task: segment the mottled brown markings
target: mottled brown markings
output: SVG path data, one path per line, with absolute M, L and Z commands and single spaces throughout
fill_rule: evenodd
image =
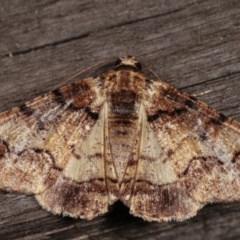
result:
M 167 157 L 162 160 L 163 163 L 166 163 L 171 157 L 174 153 L 175 152 L 171 149 L 167 150 L 166 153 Z M 164 152 L 164 149 L 163 150 Z
M 191 212 L 191 203 L 187 201 L 190 199 L 188 194 L 184 185 L 177 184 L 175 183 L 167 185 L 161 185 L 157 186 L 151 185 L 150 186 L 146 183 L 138 184 L 133 194 L 137 196 L 133 200 L 135 205 L 134 208 L 134 212 L 139 213 L 145 217 L 154 218 L 169 217 L 172 219 L 172 217 L 178 215 L 176 214 L 181 214 L 182 216 L 187 215 L 187 213 Z M 144 195 L 148 195 L 147 204 L 144 200 Z
M 191 100 L 192 99 L 187 99 L 184 104 L 188 107 L 190 108 L 194 108 L 195 106 L 195 101 Z
M 171 149 L 169 149 L 166 153 L 169 159 L 172 155 L 173 153 L 174 155 L 174 151 Z
M 37 153 L 41 153 L 39 154 L 44 153 L 45 153 L 46 150 L 37 148 L 32 148 L 30 149 Z M 21 153 L 20 156 L 22 153 L 21 151 Z M 27 149 L 26 151 L 28 151 Z
M 150 185 L 158 186 L 158 184 L 155 184 L 148 180 L 142 179 L 136 179 L 136 181 L 134 182 L 139 183 L 146 183 Z
M 121 182 L 121 185 L 126 185 L 130 183 L 130 182 L 134 180 L 134 178 L 123 178 Z
M 46 201 L 48 205 L 53 209 L 57 206 L 59 206 L 61 210 L 60 210 L 64 215 L 70 213 L 77 214 L 77 216 L 88 214 L 94 215 L 98 213 L 104 206 L 101 198 L 107 196 L 107 191 L 106 186 L 103 179 L 92 179 L 88 181 L 80 182 L 73 181 L 70 179 L 64 177 L 61 181 L 61 185 L 51 185 L 49 189 L 47 189 L 46 197 Z
M 40 120 L 38 120 L 37 123 L 38 130 L 41 130 L 39 131 L 44 130 L 45 130 L 45 126 L 43 122 Z
M 163 188 L 161 192 L 161 196 L 160 198 L 163 206 L 169 206 L 169 207 L 173 205 L 174 205 L 175 199 L 173 193 L 168 190 L 171 190 L 167 188 Z
M 142 77 L 139 77 L 139 75 L 134 75 L 133 78 L 136 85 L 142 81 Z M 144 79 L 144 83 L 146 81 L 145 77 Z M 138 92 L 138 94 L 139 94 L 139 93 Z
M 223 124 L 228 118 L 224 115 L 220 113 L 217 117 L 213 117 L 210 119 L 210 123 L 214 124 L 219 125 Z
M 76 159 L 80 160 L 81 159 L 81 155 L 80 155 L 75 152 L 75 148 L 72 152 L 72 153 Z
M 87 183 L 92 184 L 90 183 L 99 182 L 104 182 L 105 180 L 105 179 L 101 177 L 97 178 L 93 178 L 88 180 L 82 181 L 81 179 L 81 182 L 79 182 L 68 177 L 64 176 L 65 181 L 68 181 L 78 185 L 83 185 Z
M 104 194 L 106 193 L 105 180 L 104 178 L 95 178 L 79 182 L 65 176 L 64 175 L 65 184 L 66 182 L 69 186 L 69 188 L 71 188 L 75 186 L 75 189 L 78 189 L 79 193 L 83 193 L 87 191 L 88 192 L 95 192 L 100 194 Z M 103 184 L 105 185 L 102 185 Z
M 111 75 L 110 73 L 109 80 L 110 81 L 115 81 L 117 77 L 118 76 L 114 73 L 112 73 Z
M 99 118 L 99 114 L 97 112 L 93 112 L 90 107 L 85 107 L 84 110 L 88 115 L 89 116 L 94 120 L 97 120 Z
M 56 165 L 56 161 L 54 157 L 49 150 L 45 149 L 35 148 L 28 148 L 30 149 L 25 149 L 17 153 L 16 153 L 19 157 L 25 153 L 27 152 L 31 152 L 31 150 L 35 152 L 36 154 L 40 154 L 44 153 L 48 155 L 49 156 L 51 160 L 52 168 L 58 171 L 62 171 L 62 169 L 57 166 Z
M 26 104 L 22 104 L 19 108 L 20 112 L 22 112 L 22 114 L 23 114 L 28 117 L 29 117 L 34 113 L 34 109 L 33 109 L 30 107 L 26 106 Z
M 75 95 L 77 94 L 81 94 L 83 92 L 91 90 L 90 86 L 86 83 L 81 82 L 81 84 L 72 83 L 71 85 L 72 89 L 71 90 L 71 94 Z
M 99 159 L 99 157 L 102 161 L 103 154 L 101 153 L 95 153 L 93 154 L 87 155 L 87 158 L 90 159 Z
M 114 184 L 118 183 L 118 180 L 114 178 L 108 177 L 107 176 L 107 180 Z
M 62 171 L 64 169 L 59 168 L 61 167 L 56 166 L 56 161 L 54 157 L 51 152 L 47 149 L 44 149 L 43 152 L 49 156 L 52 162 L 53 168 L 54 169 L 58 171 Z M 32 148 L 36 151 L 37 150 L 41 152 L 42 150 L 43 149 Z
M 160 109 L 156 111 L 156 113 L 152 115 L 148 115 L 147 119 L 149 122 L 153 122 L 160 118 L 160 117 L 165 115 L 172 116 L 177 116 L 187 112 L 189 110 L 186 108 L 175 108 L 175 109 L 171 111 L 165 110 Z
M 154 81 L 151 79 L 147 78 L 145 79 L 146 89 L 151 89 L 152 87 L 152 85 Z
M 162 91 L 161 94 L 167 98 L 175 101 L 176 102 L 182 102 L 183 99 L 179 96 L 178 91 L 178 90 L 170 86 L 166 87 L 168 88 L 162 88 L 161 91 Z
M 219 158 L 218 162 L 220 165 L 224 165 L 224 161 L 223 163 Z
M 94 159 L 98 159 L 98 158 L 102 159 L 103 156 L 102 153 L 93 153 L 95 154 L 90 154 L 86 156 L 86 161 L 87 159 L 91 160 Z M 82 158 L 81 155 L 77 154 L 76 151 L 75 147 L 74 145 L 70 145 L 71 151 L 74 156 L 79 160 Z
M 9 145 L 7 141 L 3 140 L 0 138 L 0 143 L 4 145 L 6 147 L 7 151 L 7 152 L 11 152 L 10 151 Z
M 6 152 L 6 148 L 4 144 L 0 143 L 0 159 L 4 157 Z
M 74 156 L 76 159 L 80 160 L 81 158 L 81 156 L 75 152 L 76 148 L 75 150 L 75 145 L 71 145 L 69 146 L 71 150 L 71 152 Z M 66 141 L 67 141 L 67 140 L 66 139 Z
M 194 157 L 187 162 L 189 162 L 187 166 L 184 171 L 180 174 L 179 173 L 179 177 L 186 176 L 188 173 L 191 166 L 193 162 L 194 161 L 198 160 L 202 161 L 201 160 L 206 162 L 207 161 L 214 161 L 220 164 L 222 165 L 222 163 L 225 164 L 222 162 L 220 163 L 220 161 L 217 157 L 213 156 L 196 156 Z
M 78 111 L 83 109 L 83 107 L 79 107 L 77 106 L 72 103 L 70 103 L 67 108 L 69 110 Z
M 68 108 L 69 110 L 78 111 L 82 110 L 83 111 L 88 114 L 89 117 L 94 120 L 98 120 L 99 116 L 99 113 L 97 112 L 93 112 L 89 106 L 80 107 L 75 105 L 72 103 L 70 104 L 69 104 Z
M 131 103 L 136 101 L 137 97 L 137 96 L 136 92 L 132 90 L 127 90 L 123 89 L 117 92 L 112 93 L 111 96 L 111 100 L 114 102 L 122 102 Z
M 148 203 L 143 210 L 141 207 L 144 202 L 135 209 L 135 211 L 144 212 L 151 215 L 153 217 L 159 218 L 161 215 L 166 217 L 168 216 L 172 216 L 176 213 L 186 214 L 190 207 L 189 205 L 185 206 L 183 199 L 187 200 L 189 197 L 187 190 L 186 182 L 182 181 L 183 182 L 176 182 L 164 184 L 155 184 L 149 181 L 142 179 L 138 179 L 135 184 L 135 188 L 132 195 L 135 196 L 142 196 L 147 195 L 149 196 Z M 141 202 L 142 197 L 136 199 L 140 199 Z M 150 209 L 146 211 L 146 207 Z
M 120 146 L 125 149 L 129 148 L 130 147 L 129 143 L 125 142 L 126 143 L 120 143 Z
M 151 194 L 156 191 L 159 192 L 162 190 L 160 189 L 168 188 L 170 186 L 175 184 L 175 182 L 171 183 L 161 184 L 157 184 L 152 182 L 148 180 L 142 179 L 137 179 L 135 182 L 137 189 L 135 189 L 133 194 L 135 195 L 139 193 L 143 194 L 144 193 Z
M 109 81 L 112 77 L 115 92 L 120 88 L 124 89 L 121 94 L 112 98 L 118 99 L 115 105 L 124 110 L 119 111 L 121 116 L 110 115 L 108 120 L 111 121 L 111 127 L 120 127 L 112 131 L 113 135 L 111 141 L 121 140 L 115 144 L 120 148 L 122 143 L 125 144 L 126 137 L 129 133 L 126 129 L 134 129 L 138 116 L 127 119 L 123 112 L 134 112 L 138 98 L 142 99 L 141 84 L 144 85 L 143 91 L 152 84 L 149 79 L 145 79 L 141 72 L 135 72 L 126 65 L 122 72 L 111 70 L 97 79 L 94 79 L 95 83 L 88 84 L 82 83 L 74 83 L 54 91 L 51 100 L 53 99 L 62 105 L 72 102 L 68 107 L 67 111 L 80 111 L 80 113 L 72 114 L 72 112 L 66 112 L 76 116 L 80 115 L 81 120 L 75 120 L 75 126 L 80 126 L 80 130 L 86 138 L 88 132 L 81 123 L 87 122 L 91 127 L 98 118 L 98 110 L 96 110 L 96 94 L 100 89 L 100 85 L 104 86 L 102 93 L 109 88 L 105 84 L 105 75 Z M 134 194 L 138 195 L 140 200 L 139 208 L 142 208 L 144 213 L 142 216 L 147 219 L 149 215 L 154 216 L 160 221 L 163 217 L 170 216 L 169 220 L 181 214 L 182 219 L 189 215 L 179 210 L 179 207 L 184 208 L 183 204 L 188 202 L 186 188 L 191 195 L 190 185 L 194 186 L 198 192 L 195 179 L 204 177 L 205 173 L 212 177 L 212 170 L 216 165 L 216 168 L 220 172 L 229 170 L 228 161 L 226 166 L 221 166 L 226 163 L 213 156 L 201 156 L 192 158 L 184 171 L 174 183 L 164 184 L 137 179 Z M 150 92 L 155 96 L 145 105 L 147 110 L 153 114 L 148 117 L 148 121 L 154 121 L 161 117 L 163 123 L 169 121 L 176 126 L 182 121 L 176 134 L 180 134 L 182 130 L 193 129 L 193 134 L 188 139 L 199 142 L 204 141 L 210 136 L 210 141 L 214 140 L 214 133 L 220 130 L 224 127 L 224 132 L 232 124 L 230 119 L 225 126 L 221 126 L 227 119 L 224 115 L 218 114 L 211 109 L 197 101 L 195 98 L 181 93 L 176 89 L 163 84 L 160 95 L 156 92 L 154 84 Z M 71 213 L 80 214 L 70 207 L 80 207 L 81 215 L 86 217 L 90 211 L 97 212 L 96 205 L 96 199 L 100 200 L 108 196 L 106 180 L 108 181 L 112 192 L 124 199 L 121 194 L 131 193 L 132 189 L 132 183 L 136 179 L 128 172 L 124 175 L 125 179 L 122 182 L 122 192 L 118 190 L 118 179 L 111 177 L 98 178 L 83 182 L 74 182 L 69 177 L 63 185 L 59 178 L 62 174 L 51 169 L 51 176 L 47 176 L 47 179 L 51 178 L 50 189 L 55 183 L 59 199 L 53 196 L 53 205 L 58 204 L 59 209 L 66 210 L 70 209 Z M 48 150 L 40 149 L 27 149 L 21 160 L 34 160 L 33 156 L 38 161 L 48 156 L 36 156 L 36 154 L 46 154 Z M 174 135 L 174 131 L 169 127 L 164 124 L 160 124 L 156 123 L 151 124 L 153 130 L 163 129 L 170 136 Z M 43 130 L 45 126 L 34 112 L 35 119 L 31 118 L 31 120 L 38 120 L 33 124 L 39 130 Z M 240 161 L 240 151 L 234 153 L 231 162 L 234 163 Z M 103 158 L 102 153 L 88 154 L 87 159 Z M 6 153 L 7 145 L 0 142 L 0 157 Z M 20 111 L 30 116 L 33 109 L 22 106 Z M 134 89 L 132 92 L 136 95 L 133 99 L 123 92 L 129 90 Z M 174 152 L 171 148 L 168 152 L 165 145 L 166 154 L 165 158 L 170 158 Z M 113 169 L 112 163 L 112 159 L 105 159 L 105 165 Z M 148 156 L 139 156 L 144 160 L 151 162 L 156 160 Z M 138 160 L 129 159 L 127 166 L 134 166 Z M 51 107 L 54 102 L 50 101 L 45 105 L 43 110 Z M 159 131 L 156 136 L 162 138 Z M 67 141 L 67 133 L 63 138 Z M 141 194 L 145 194 L 146 198 L 142 198 Z M 180 144 L 186 144 L 183 139 Z M 89 197 L 89 193 L 92 194 L 93 198 Z M 214 185 L 217 181 L 213 178 Z M 71 119 L 67 119 L 68 123 L 70 123 Z M 174 145 L 180 146 L 174 141 Z M 70 146 L 72 150 L 76 146 Z M 46 158 L 51 164 L 50 158 Z M 217 180 L 220 180 L 220 176 L 217 176 Z M 154 220 L 150 216 L 148 220 Z M 38 163 L 41 168 L 43 164 Z M 163 94 L 165 87 L 167 90 Z M 201 121 L 197 121 L 198 116 Z M 177 160 L 177 155 L 173 162 Z M 203 184 L 203 188 L 208 186 Z M 66 204 L 61 205 L 61 201 Z M 54 210 L 54 206 L 49 208 Z M 95 195 L 91 193 L 100 193 Z M 115 84 L 118 80 L 120 83 Z M 108 83 L 110 87 L 112 83 Z
M 55 101 L 61 105 L 66 105 L 68 99 L 69 100 L 74 100 L 67 107 L 67 109 L 77 111 L 85 108 L 86 112 L 88 112 L 91 117 L 96 118 L 95 114 L 89 111 L 90 108 L 88 107 L 91 102 L 94 101 L 95 95 L 88 84 L 83 82 L 79 83 L 72 83 L 69 85 L 53 91 L 52 92 L 54 96 Z
M 7 142 L 3 140 L 0 139 L 0 159 L 4 157 L 6 153 L 6 152 L 10 152 L 9 146 Z
M 132 186 L 133 186 L 132 184 L 134 183 L 134 179 L 133 178 L 125 179 L 127 178 L 123 179 L 120 183 L 120 187 L 119 196 L 120 198 L 126 195 L 131 194 L 132 194 L 133 189 Z
M 208 138 L 208 133 L 207 135 L 206 131 L 202 131 L 199 136 L 200 140 L 203 141 L 207 140 Z
M 233 163 L 237 162 L 236 161 L 236 160 L 240 160 L 240 151 L 236 151 L 238 152 L 235 152 L 233 157 L 231 161 Z
M 64 95 L 65 99 L 67 99 L 71 97 L 75 97 L 78 98 L 78 96 L 83 94 L 84 93 L 92 93 L 91 88 L 86 82 L 82 81 L 81 82 L 75 83 L 76 82 L 69 84 L 71 85 L 66 86 L 62 88 L 61 89 L 62 94 Z
M 122 135 L 123 136 L 128 135 L 128 131 L 124 130 L 116 129 L 115 134 L 118 135 Z
M 62 93 L 61 93 L 59 89 L 56 89 L 52 91 L 52 92 L 54 96 L 54 100 L 61 105 L 65 105 L 66 104 L 65 99 L 65 98 Z
M 131 167 L 132 166 L 137 165 L 137 161 L 133 159 L 130 159 L 127 164 L 127 167 Z
M 151 163 L 157 160 L 156 158 L 153 158 L 146 155 L 140 155 L 139 159 L 147 161 Z
M 121 90 L 125 91 L 128 91 L 129 87 L 130 79 L 130 72 L 128 71 L 122 71 L 118 73 L 119 79 L 117 83 L 117 89 L 120 89 L 121 92 Z
M 164 89 L 162 89 L 162 94 L 167 98 L 174 101 L 177 104 L 181 103 L 187 107 L 185 108 L 190 108 L 188 109 L 195 108 L 195 109 L 197 108 L 197 104 L 199 101 L 196 97 L 186 94 L 185 93 L 183 97 L 180 95 L 179 94 L 178 90 L 170 86 L 168 88 Z

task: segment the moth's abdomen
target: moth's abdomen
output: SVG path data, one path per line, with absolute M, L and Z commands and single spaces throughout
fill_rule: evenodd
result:
M 127 167 L 131 157 L 131 152 L 136 140 L 137 135 L 138 117 L 139 106 L 136 93 L 131 90 L 119 90 L 119 91 L 112 93 L 110 98 L 108 118 L 109 134 L 111 150 L 114 163 L 118 177 L 119 182 L 123 179 L 125 171 Z
M 136 141 L 137 133 L 137 128 L 138 124 L 137 123 L 137 119 L 132 120 L 128 119 L 124 119 L 116 118 L 109 116 L 109 124 L 108 122 L 109 130 L 109 137 L 112 157 L 119 182 L 123 179 L 128 163 L 131 159 L 131 155 L 133 147 Z

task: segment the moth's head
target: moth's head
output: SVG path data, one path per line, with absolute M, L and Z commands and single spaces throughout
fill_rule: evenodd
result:
M 120 57 L 120 58 L 116 60 L 115 65 L 117 67 L 132 67 L 139 71 L 142 69 L 141 63 L 134 58 L 136 57 L 130 56 L 123 56 L 125 57 Z

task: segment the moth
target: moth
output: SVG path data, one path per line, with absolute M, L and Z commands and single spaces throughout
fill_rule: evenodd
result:
M 114 65 L 109 65 L 93 77 L 88 77 L 47 93 L 10 110 L 0 114 L 0 189 L 33 194 L 43 208 L 56 214 L 89 220 L 108 211 L 108 207 L 119 200 L 130 208 L 130 213 L 149 221 L 181 221 L 195 216 L 198 210 L 208 203 L 217 202 L 227 202 L 240 200 L 240 123 L 221 114 L 195 98 L 149 75 L 134 57 L 127 56 L 118 59 Z

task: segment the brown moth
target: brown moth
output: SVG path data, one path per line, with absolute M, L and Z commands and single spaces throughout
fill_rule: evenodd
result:
M 149 221 L 165 221 L 174 220 L 181 221 L 196 215 L 197 211 L 208 203 L 240 200 L 240 123 L 228 118 L 194 98 L 157 79 L 149 78 L 141 68 L 140 63 L 133 57 L 128 56 L 119 59 L 115 65 L 93 77 L 83 79 L 48 93 L 11 110 L 0 114 L 0 189 L 34 194 L 41 206 L 53 213 L 76 218 L 91 219 L 107 212 L 110 205 L 119 200 L 129 207 L 132 214 Z

